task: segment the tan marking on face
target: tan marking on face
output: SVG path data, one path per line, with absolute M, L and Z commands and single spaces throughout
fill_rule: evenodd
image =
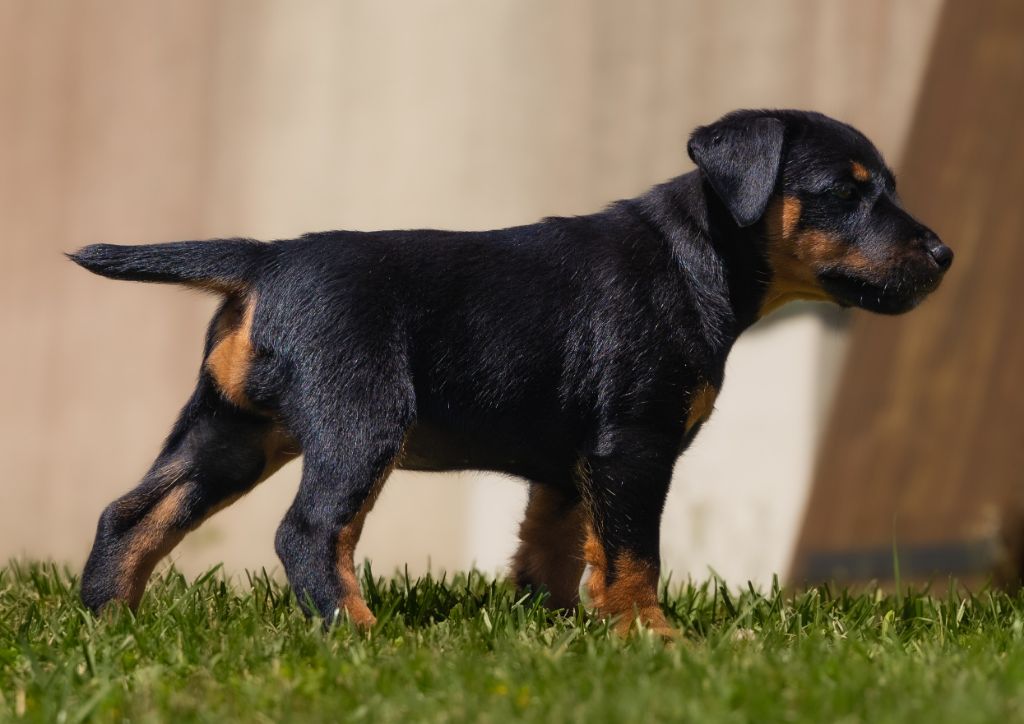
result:
M 516 577 L 543 584 L 550 594 L 546 602 L 551 608 L 568 608 L 578 603 L 579 586 L 585 563 L 581 552 L 585 537 L 585 509 L 581 502 L 571 507 L 566 506 L 564 494 L 534 482 L 531 487 L 525 516 L 519 527 L 520 544 L 513 558 L 512 567 Z
M 377 480 L 356 516 L 339 533 L 336 546 L 337 560 L 337 570 L 342 587 L 342 595 L 339 607 L 347 613 L 351 621 L 360 629 L 368 629 L 377 622 L 362 596 L 354 562 L 354 552 L 360 538 L 366 518 L 372 509 L 388 476 L 393 468 L 389 467 L 387 471 Z
M 778 224 L 780 231 L 779 235 L 783 238 L 792 238 L 796 231 L 802 212 L 802 204 L 799 198 L 795 197 L 783 197 L 781 201 L 781 208 L 775 211 L 780 220 Z
M 245 394 L 246 381 L 253 354 L 253 348 L 251 336 L 255 305 L 255 297 L 248 301 L 238 324 L 224 335 L 216 344 L 206 360 L 206 366 L 225 398 L 237 406 L 246 408 L 251 406 Z
M 690 407 L 685 426 L 685 432 L 689 433 L 693 427 L 699 423 L 707 420 L 711 415 L 718 392 L 712 385 L 705 383 L 695 391 L 691 398 Z
M 794 197 L 777 197 L 769 206 L 766 215 L 766 240 L 772 277 L 758 315 L 762 317 L 789 302 L 799 300 L 827 301 L 832 299 L 819 285 L 816 270 L 841 262 L 844 268 L 867 270 L 873 266 L 859 249 L 851 248 L 825 232 L 813 229 L 800 229 L 801 201 Z
M 855 161 L 851 161 L 851 172 L 854 179 L 859 182 L 867 182 L 873 177 L 865 166 L 860 163 Z
M 608 584 L 609 570 L 605 552 L 592 526 L 588 526 L 586 541 L 584 545 L 584 557 L 591 570 L 587 583 L 587 591 L 591 604 L 600 615 L 616 619 L 615 628 L 617 633 L 624 636 L 628 634 L 636 620 L 657 634 L 667 639 L 676 638 L 677 632 L 668 623 L 657 599 L 658 569 L 653 564 L 641 560 L 628 553 L 622 553 L 617 556 L 614 563 L 615 574 L 613 583 Z
M 126 542 L 126 550 L 122 556 L 117 598 L 125 601 L 133 610 L 137 608 L 148 580 L 159 560 L 169 553 L 188 531 L 175 525 L 179 517 L 183 503 L 191 488 L 190 483 L 176 485 L 156 504 L 136 526 Z

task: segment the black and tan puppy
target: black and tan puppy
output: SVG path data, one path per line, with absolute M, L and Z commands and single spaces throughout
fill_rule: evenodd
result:
M 127 247 L 95 244 L 71 256 L 86 269 L 111 278 L 184 284 L 221 294 L 225 299 L 209 328 L 198 384 L 155 463 L 137 487 L 105 508 L 82 580 L 82 598 L 94 610 L 115 599 L 136 606 L 155 563 L 189 531 L 300 454 L 304 456 L 301 486 L 276 535 L 276 548 L 297 596 L 328 620 L 340 610 L 364 626 L 374 620 L 358 590 L 352 555 L 366 516 L 391 469 L 501 471 L 530 480 L 531 491 L 512 572 L 520 585 L 547 588 L 554 606 L 574 605 L 585 562 L 593 568 L 587 584 L 592 604 L 626 631 L 635 617 L 664 634 L 670 630 L 657 602 L 660 519 L 674 464 L 712 410 L 728 353 L 739 333 L 790 299 L 829 300 L 886 314 L 908 311 L 935 289 L 953 259 L 949 248 L 899 206 L 891 173 L 872 144 L 855 129 L 819 114 L 793 111 L 738 111 L 694 132 L 687 148 L 698 169 L 594 214 L 487 232 L 414 231 L 326 232 L 268 244 L 239 239 Z

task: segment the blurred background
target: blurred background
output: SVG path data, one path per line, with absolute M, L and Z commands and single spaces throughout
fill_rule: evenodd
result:
M 882 319 L 819 305 L 794 305 L 755 326 L 736 346 L 714 417 L 679 466 L 664 521 L 663 558 L 675 581 L 716 571 L 733 582 L 831 578 L 855 580 L 890 577 L 895 545 L 906 577 L 982 577 L 1016 569 L 1024 468 L 1024 342 L 1013 275 L 1024 266 L 1024 13 L 1019 2 L 746 0 L 489 0 L 336 0 L 0 0 L 0 331 L 2 335 L 0 439 L 0 557 L 27 555 L 83 564 L 101 508 L 139 479 L 194 385 L 204 329 L 217 300 L 180 289 L 104 281 L 65 262 L 60 253 L 92 242 L 133 243 L 226 236 L 276 239 L 315 230 L 431 227 L 482 229 L 531 222 L 545 215 L 587 213 L 693 168 L 684 151 L 689 130 L 737 107 L 813 108 L 854 124 L 874 140 L 897 171 L 905 203 L 957 250 L 957 261 L 941 292 L 908 318 Z M 384 490 L 356 556 L 371 558 L 377 572 L 503 567 L 513 550 L 526 489 L 519 481 L 487 474 L 434 475 L 397 472 Z M 172 558 L 190 573 L 223 561 L 228 571 L 276 565 L 273 533 L 296 489 L 300 465 L 294 463 L 186 539 Z

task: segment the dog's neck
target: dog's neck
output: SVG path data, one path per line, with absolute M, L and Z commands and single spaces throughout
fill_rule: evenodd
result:
M 731 333 L 729 344 L 743 331 L 760 318 L 771 272 L 764 254 L 763 225 L 759 224 L 746 228 L 738 227 L 725 208 L 697 170 L 656 186 L 637 200 L 646 215 L 661 231 L 672 244 L 674 253 L 683 271 L 688 274 L 691 287 L 698 291 L 698 313 L 707 316 L 705 327 Z

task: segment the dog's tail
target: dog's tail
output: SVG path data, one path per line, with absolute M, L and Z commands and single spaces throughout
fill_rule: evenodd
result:
M 158 244 L 127 246 L 107 244 L 94 244 L 67 255 L 74 262 L 96 274 L 114 279 L 163 283 L 177 283 L 219 293 L 236 294 L 246 292 L 258 276 L 266 254 L 272 245 L 248 239 L 226 239 L 206 241 L 184 241 Z

